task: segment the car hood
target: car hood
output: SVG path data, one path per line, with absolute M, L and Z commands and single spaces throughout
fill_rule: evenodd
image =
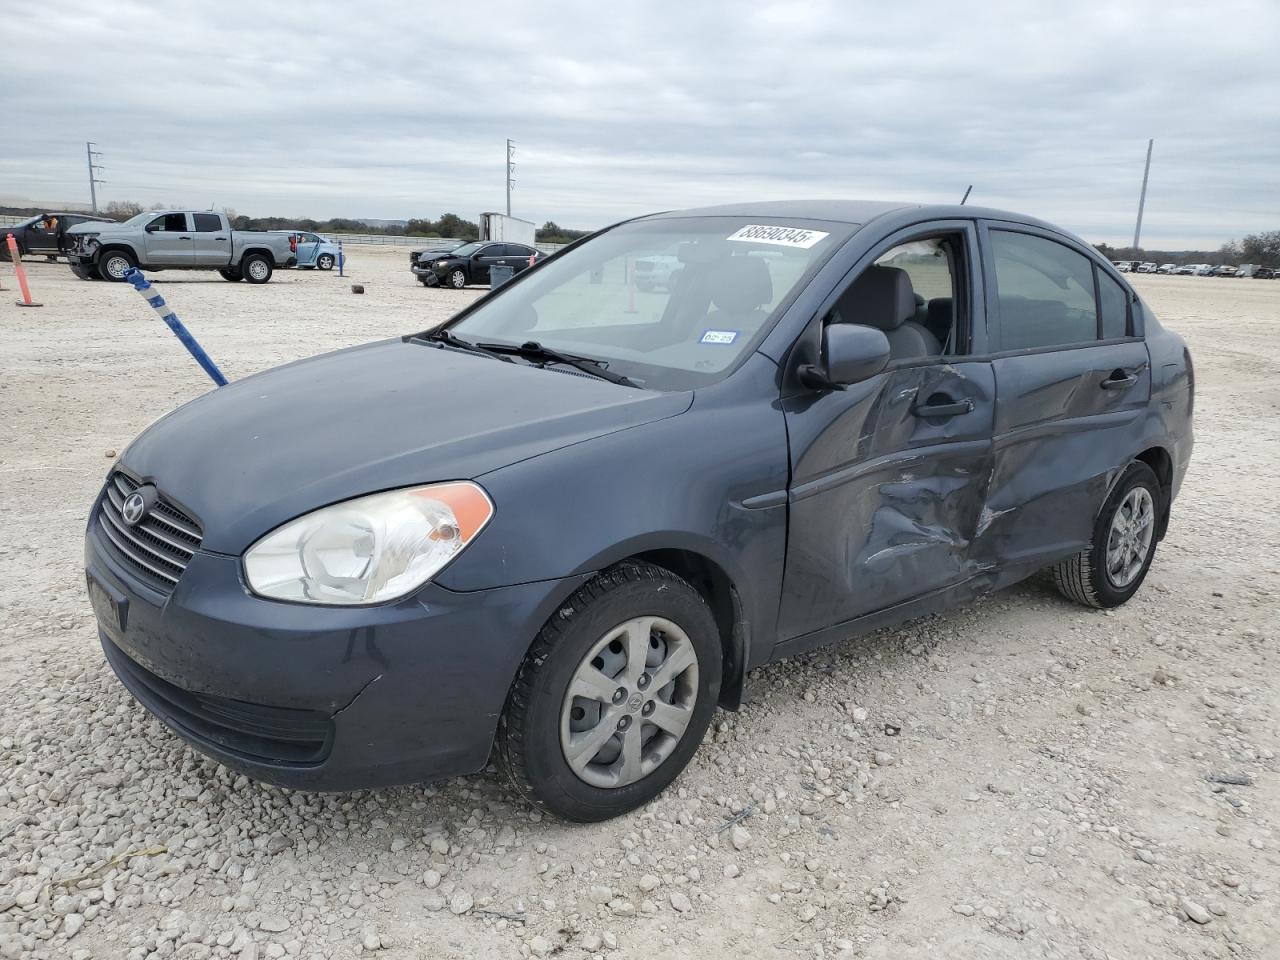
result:
M 123 224 L 111 222 L 102 222 L 86 221 L 70 226 L 65 230 L 65 234 L 92 234 L 133 232 L 122 230 Z
M 360 346 L 279 367 L 209 392 L 154 423 L 122 455 L 120 467 L 157 487 L 202 523 L 206 551 L 237 555 L 271 529 L 310 510 L 360 495 L 413 484 L 480 477 L 485 473 L 575 443 L 685 412 L 692 402 L 692 393 L 660 393 L 415 342 L 396 340 Z

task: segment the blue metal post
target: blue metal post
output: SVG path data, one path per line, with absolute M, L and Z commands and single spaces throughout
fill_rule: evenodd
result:
M 177 337 L 214 382 L 218 386 L 227 385 L 227 380 L 216 365 L 172 311 L 167 306 L 162 296 L 153 290 L 152 286 L 141 271 L 136 268 L 131 268 L 123 275 L 134 287 Z
M 340 239 L 338 242 L 339 251 L 338 249 L 338 260 L 339 276 L 343 278 L 344 274 L 345 255 L 344 255 L 342 241 Z

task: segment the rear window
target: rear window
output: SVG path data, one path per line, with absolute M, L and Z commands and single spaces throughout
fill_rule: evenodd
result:
M 222 230 L 222 224 L 220 216 L 216 214 L 206 213 L 193 213 L 194 221 L 194 230 L 197 232 L 215 232 Z

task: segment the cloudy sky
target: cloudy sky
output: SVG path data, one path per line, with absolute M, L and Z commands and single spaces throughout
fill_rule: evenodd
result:
M 306 3 L 61 1 L 6 4 L 0 38 L 0 201 L 88 201 L 83 141 L 96 140 L 106 169 L 99 199 L 227 208 L 251 215 L 401 218 L 502 209 L 504 139 L 518 142 L 514 214 L 586 229 L 651 210 L 744 199 L 828 196 L 952 201 L 973 183 L 972 203 L 1016 209 L 1060 223 L 1096 242 L 1131 240 L 1147 137 L 1156 139 L 1143 240 L 1150 247 L 1216 246 L 1229 238 L 1280 226 L 1280 2 L 983 2 L 603 2 L 464 0 L 407 4 L 310 0 Z

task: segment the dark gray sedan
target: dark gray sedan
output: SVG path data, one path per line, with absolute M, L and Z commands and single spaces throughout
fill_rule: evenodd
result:
M 148 428 L 118 459 L 93 509 L 86 537 L 87 580 L 107 658 L 132 694 L 199 750 L 256 778 L 292 787 L 338 791 L 476 772 L 496 752 L 520 792 L 560 816 L 590 822 L 641 806 L 676 778 L 701 743 L 716 706 L 736 707 L 751 667 L 956 605 L 1045 570 L 1067 598 L 1098 608 L 1125 603 L 1146 577 L 1192 451 L 1193 368 L 1185 346 L 1090 245 L 1044 222 L 990 209 L 835 202 L 758 203 L 661 214 L 621 223 L 560 252 L 469 307 L 439 330 L 339 351 L 253 376 L 199 398 Z M 675 258 L 663 288 L 638 289 L 635 261 Z

